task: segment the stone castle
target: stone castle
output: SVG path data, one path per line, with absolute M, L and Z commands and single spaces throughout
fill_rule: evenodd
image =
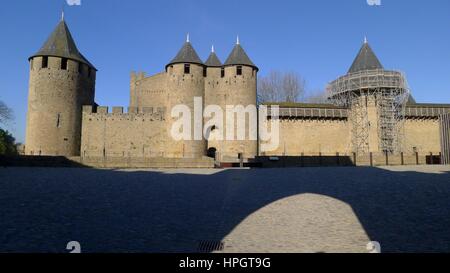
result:
M 257 80 L 258 68 L 250 59 L 238 41 L 223 64 L 213 50 L 205 63 L 200 59 L 188 38 L 174 59 L 167 64 L 164 71 L 151 77 L 143 73 L 131 73 L 129 106 L 126 111 L 121 107 L 101 107 L 95 101 L 95 85 L 97 70 L 79 51 L 65 21 L 61 21 L 40 50 L 30 58 L 30 75 L 25 154 L 30 155 L 40 155 L 76 157 L 94 162 L 116 158 L 119 166 L 129 159 L 157 159 L 176 160 L 215 157 L 216 161 L 233 162 L 238 158 L 253 159 L 264 156 L 348 156 L 365 163 L 384 160 L 384 154 L 391 154 L 404 164 L 413 164 L 430 154 L 442 155 L 449 136 L 442 118 L 443 114 L 450 113 L 450 105 L 440 104 L 417 104 L 410 95 L 405 80 L 399 72 L 385 70 L 367 42 L 362 47 L 349 72 L 329 85 L 330 104 L 281 103 L 279 116 L 275 117 L 271 113 L 258 119 L 267 122 L 274 118 L 280 121 L 279 147 L 272 151 L 261 152 L 258 140 L 175 140 L 169 135 L 175 120 L 170 114 L 174 106 L 182 104 L 188 106 L 194 114 L 194 97 L 202 98 L 204 105 L 217 105 L 225 109 L 227 105 L 241 105 L 245 107 L 257 104 Z M 213 133 L 218 127 L 212 126 L 208 129 Z M 192 127 L 195 122 L 192 116 Z

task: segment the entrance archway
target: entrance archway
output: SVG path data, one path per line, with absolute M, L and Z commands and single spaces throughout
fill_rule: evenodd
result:
M 212 147 L 208 149 L 207 154 L 208 157 L 213 158 L 215 159 L 216 157 L 217 149 L 214 147 Z

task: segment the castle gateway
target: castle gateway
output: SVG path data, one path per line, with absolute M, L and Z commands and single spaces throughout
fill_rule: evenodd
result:
M 397 71 L 385 70 L 366 40 L 347 74 L 328 84 L 329 104 L 276 103 L 280 106 L 279 112 L 269 108 L 268 114 L 258 116 L 259 122 L 251 119 L 249 114 L 245 115 L 245 139 L 233 139 L 193 136 L 188 139 L 173 139 L 172 130 L 178 120 L 171 111 L 178 105 L 183 105 L 195 113 L 195 98 L 200 98 L 204 107 L 215 105 L 225 110 L 227 106 L 241 106 L 245 108 L 257 105 L 257 80 L 258 68 L 251 60 L 238 41 L 223 64 L 213 50 L 205 63 L 199 57 L 188 38 L 176 56 L 165 67 L 164 72 L 148 77 L 145 73 L 131 73 L 129 106 L 126 111 L 121 107 L 101 107 L 95 101 L 95 84 L 97 69 L 79 52 L 65 21 L 61 21 L 41 49 L 30 58 L 30 74 L 26 142 L 26 154 L 75 157 L 100 161 L 106 158 L 119 160 L 118 166 L 132 159 L 150 162 L 160 162 L 189 159 L 198 162 L 197 166 L 210 166 L 207 156 L 213 157 L 222 162 L 235 162 L 238 158 L 253 159 L 259 156 L 287 156 L 291 157 L 308 156 L 348 156 L 362 164 L 379 163 L 389 154 L 393 164 L 422 164 L 428 158 L 448 152 L 448 122 L 449 104 L 419 104 L 412 99 L 405 76 Z M 262 140 L 250 138 L 252 128 L 274 121 L 279 128 L 277 144 L 272 150 L 261 150 Z M 209 135 L 213 136 L 230 129 L 223 115 L 223 123 L 209 125 L 207 129 Z M 191 115 L 191 127 L 195 126 L 196 115 Z

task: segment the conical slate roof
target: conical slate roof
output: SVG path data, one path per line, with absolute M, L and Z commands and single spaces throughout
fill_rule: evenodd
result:
M 65 58 L 81 62 L 95 69 L 95 68 L 78 50 L 73 38 L 67 25 L 63 19 L 60 22 L 47 40 L 40 50 L 35 54 L 28 59 L 40 56 L 49 56 Z
M 214 51 L 213 50 L 205 63 L 206 66 L 211 67 L 221 67 L 222 65 L 221 61 L 219 59 Z
M 253 67 L 257 69 L 258 69 L 256 65 L 252 62 L 240 44 L 236 44 L 236 45 L 226 61 L 224 65 L 226 66 L 235 65 L 244 65 Z
M 176 56 L 167 66 L 174 64 L 183 63 L 187 63 L 198 64 L 203 65 L 203 63 L 199 57 L 195 50 L 189 41 L 186 41 Z
M 353 73 L 366 70 L 383 69 L 384 69 L 382 65 L 373 51 L 367 41 L 365 41 L 364 45 L 363 45 L 348 72 L 349 73 Z

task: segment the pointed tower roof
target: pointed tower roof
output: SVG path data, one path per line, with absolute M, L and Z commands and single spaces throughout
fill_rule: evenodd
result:
M 95 68 L 79 51 L 76 45 L 68 27 L 63 17 L 57 26 L 50 36 L 39 51 L 35 54 L 28 59 L 36 57 L 43 56 L 49 56 L 65 58 L 81 62 L 95 69 Z
M 171 60 L 169 64 L 166 65 L 168 66 L 174 64 L 183 63 L 187 63 L 204 65 L 190 42 L 189 35 L 188 33 L 187 39 L 183 46 L 178 53 L 175 58 Z
M 221 67 L 222 65 L 221 61 L 220 60 L 217 56 L 214 49 L 214 47 L 213 45 L 211 52 L 211 53 L 208 58 L 206 62 L 205 63 L 206 66 L 211 67 Z
M 235 65 L 244 65 L 253 67 L 257 69 L 258 71 L 258 68 L 250 59 L 240 44 L 239 39 L 239 37 L 235 46 L 225 63 L 224 65 L 226 66 Z
M 371 48 L 366 38 L 364 42 L 364 43 L 348 72 L 349 73 L 353 73 L 365 70 L 384 69 L 381 63 Z

